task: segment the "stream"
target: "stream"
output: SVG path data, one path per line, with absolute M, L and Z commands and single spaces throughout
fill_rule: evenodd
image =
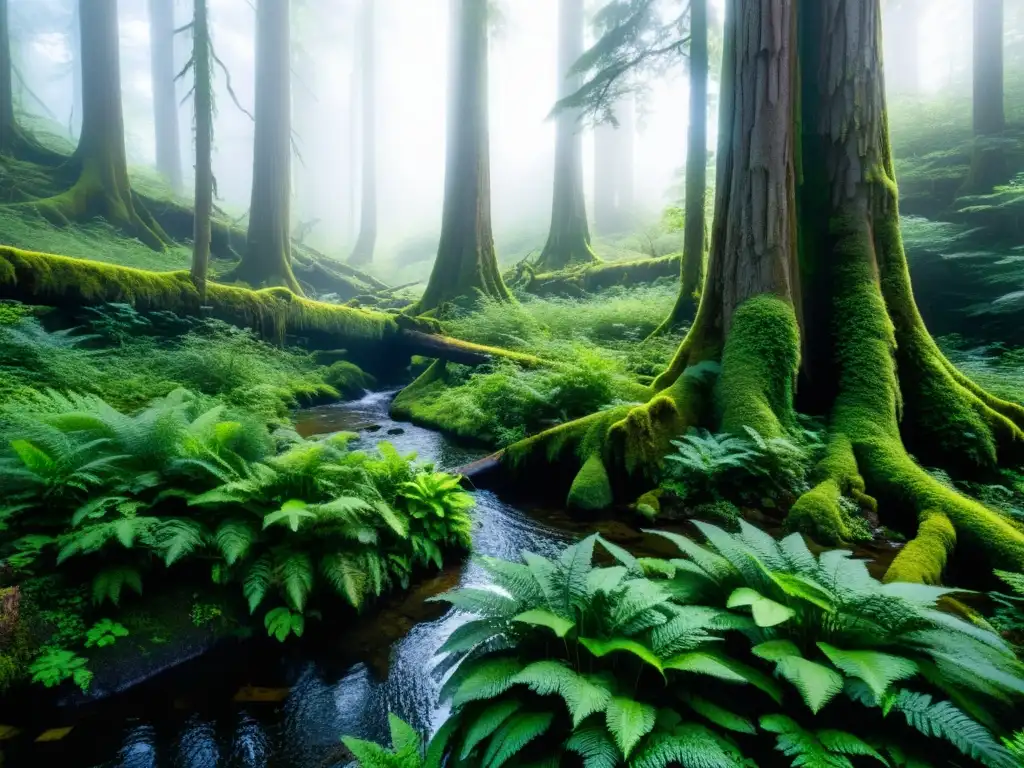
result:
M 480 568 L 471 562 L 396 598 L 387 607 L 353 623 L 356 651 L 346 637 L 314 649 L 267 648 L 267 643 L 235 643 L 173 669 L 111 699 L 54 716 L 55 720 L 9 742 L 0 742 L 5 754 L 4 768 L 51 765 L 67 768 L 119 767 L 130 768 L 195 768 L 267 766 L 290 768 L 325 768 L 347 764 L 339 739 L 343 734 L 387 742 L 387 714 L 393 712 L 423 731 L 433 731 L 446 716 L 437 701 L 441 682 L 436 651 L 454 628 L 466 620 L 439 606 L 431 618 L 423 619 L 423 599 L 430 593 L 483 581 Z M 390 419 L 387 411 L 394 392 L 377 392 L 353 402 L 310 409 L 297 415 L 296 429 L 305 436 L 347 430 L 359 432 L 366 448 L 386 439 L 403 453 L 416 452 L 420 459 L 434 461 L 439 469 L 453 470 L 481 457 L 484 452 L 456 446 L 437 433 Z M 514 559 L 523 550 L 552 555 L 573 538 L 571 534 L 504 503 L 491 492 L 477 491 L 472 553 Z M 33 741 L 46 728 L 73 727 L 57 741 Z M 257 687 L 265 701 L 235 701 L 245 686 Z

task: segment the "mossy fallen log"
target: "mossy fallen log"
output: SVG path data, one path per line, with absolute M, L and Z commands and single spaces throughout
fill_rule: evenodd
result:
M 552 272 L 534 272 L 528 266 L 512 280 L 513 286 L 534 294 L 543 296 L 558 295 L 577 297 L 615 286 L 627 286 L 652 282 L 662 278 L 678 278 L 680 271 L 680 254 L 673 254 L 661 257 L 623 262 L 600 262 Z
M 10 299 L 32 304 L 69 308 L 122 302 L 142 311 L 170 311 L 181 315 L 212 317 L 239 327 L 251 329 L 263 338 L 282 344 L 287 335 L 304 336 L 313 348 L 345 348 L 356 361 L 376 371 L 416 354 L 473 365 L 484 363 L 499 356 L 527 366 L 543 364 L 539 358 L 428 333 L 434 326 L 392 314 L 315 301 L 297 296 L 283 287 L 257 290 L 208 282 L 205 304 L 187 271 L 156 272 L 0 246 L 0 299 Z

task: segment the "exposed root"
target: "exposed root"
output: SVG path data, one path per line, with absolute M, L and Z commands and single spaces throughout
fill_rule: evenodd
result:
M 907 581 L 931 584 L 939 584 L 948 558 L 955 548 L 957 539 L 955 529 L 948 517 L 940 512 L 932 511 L 922 516 L 916 537 L 906 545 L 890 566 L 884 577 L 885 581 Z
M 877 512 L 877 501 L 867 494 L 864 480 L 859 472 L 852 444 L 844 434 L 832 434 L 825 455 L 814 470 L 813 476 L 817 484 L 798 499 L 789 512 L 786 523 L 790 530 L 803 532 L 823 544 L 834 545 L 853 540 L 853 535 L 847 514 L 844 510 L 841 501 L 844 496 L 851 498 L 866 510 Z

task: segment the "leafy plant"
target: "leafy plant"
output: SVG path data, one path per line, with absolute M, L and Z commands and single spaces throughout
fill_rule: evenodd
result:
M 991 593 L 990 597 L 997 603 L 998 607 L 992 619 L 993 625 L 1003 633 L 1015 639 L 1017 647 L 1024 647 L 1024 574 L 1006 572 L 996 570 L 995 574 L 1010 588 L 1012 595 Z
M 398 490 L 399 497 L 405 501 L 410 517 L 428 540 L 435 542 L 457 541 L 461 543 L 468 543 L 469 530 L 465 514 L 474 504 L 472 497 L 461 488 L 459 477 L 439 472 L 421 472 L 410 481 L 403 483 Z
M 440 768 L 440 763 L 430 754 L 424 755 L 424 746 L 420 735 L 406 723 L 392 713 L 388 714 L 392 746 L 390 750 L 372 742 L 351 737 L 342 737 L 344 744 L 355 757 L 360 768 Z
M 84 692 L 88 690 L 93 677 L 92 673 L 87 667 L 87 660 L 70 651 L 60 648 L 51 647 L 43 648 L 40 655 L 29 667 L 32 681 L 43 684 L 47 688 L 54 687 L 70 679 Z
M 264 624 L 268 634 L 283 643 L 289 635 L 293 634 L 297 637 L 301 637 L 305 629 L 305 616 L 300 612 L 294 612 L 286 607 L 278 607 L 268 612 L 264 619 Z
M 128 629 L 121 624 L 106 618 L 101 620 L 88 629 L 86 633 L 86 638 L 85 647 L 90 648 L 94 647 L 101 648 L 115 644 L 119 638 L 127 637 L 129 633 Z

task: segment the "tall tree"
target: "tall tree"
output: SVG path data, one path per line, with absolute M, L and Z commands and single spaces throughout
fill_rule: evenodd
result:
M 499 271 L 495 252 L 491 220 L 488 99 L 488 0 L 452 0 L 452 46 L 449 64 L 450 69 L 445 188 L 441 233 L 437 256 L 424 295 L 410 311 L 420 313 L 432 310 L 447 302 L 458 300 L 473 300 L 478 293 L 501 300 L 509 300 L 510 296 Z
M 597 261 L 590 244 L 590 234 L 586 210 L 583 179 L 582 134 L 580 130 L 580 110 L 561 110 L 558 115 L 556 140 L 552 216 L 548 239 L 536 265 L 537 269 L 547 271 L 564 268 L 569 265 Z M 573 68 L 584 49 L 584 0 L 559 0 L 559 40 L 558 61 L 559 95 L 562 99 L 579 89 L 581 77 Z
M 378 218 L 377 214 L 376 75 L 376 29 L 374 0 L 364 0 L 362 11 L 362 28 L 359 67 L 361 75 L 360 81 L 361 143 L 361 182 L 360 227 L 358 238 L 349 259 L 349 264 L 364 265 L 372 261 L 377 237 Z
M 9 19 L 8 0 L 0 0 L 0 155 L 10 156 L 44 165 L 57 165 L 67 160 L 65 156 L 44 147 L 19 125 L 16 114 L 13 84 L 14 68 L 12 58 Z
M 291 155 L 290 0 L 258 0 L 256 8 L 257 26 L 256 61 L 255 127 L 252 191 L 246 249 L 240 263 L 231 276 L 254 286 L 284 286 L 299 294 L 303 292 L 292 271 L 290 231 Z
M 57 224 L 99 216 L 137 237 L 154 249 L 162 250 L 168 238 L 140 203 L 134 200 L 128 177 L 121 92 L 117 6 L 117 0 L 80 0 L 80 49 L 90 54 L 81 58 L 83 95 L 82 131 L 77 148 L 66 169 L 78 174 L 77 180 L 71 188 L 57 196 L 33 203 L 42 214 Z
M 214 190 L 214 179 L 212 165 L 212 153 L 214 110 L 212 71 L 213 51 L 208 17 L 207 0 L 194 0 L 194 12 L 192 25 L 193 51 L 190 64 L 194 77 L 195 184 L 195 204 L 193 257 L 191 271 L 192 278 L 204 299 L 205 297 L 212 236 L 211 222 Z
M 174 37 L 175 31 L 174 0 L 149 0 L 151 71 L 154 109 L 156 154 L 157 169 L 176 193 L 182 190 L 182 178 L 177 99 L 175 84 L 176 69 L 174 59 Z
M 689 115 L 684 204 L 684 241 L 680 293 L 669 317 L 655 333 L 668 331 L 693 318 L 703 283 L 706 242 L 707 149 L 708 89 L 709 70 L 708 36 L 708 0 L 690 0 L 689 95 Z
M 612 108 L 609 117 L 614 116 L 614 122 L 602 122 L 594 127 L 594 195 L 593 210 L 595 231 L 605 235 L 620 232 L 631 225 L 634 202 L 634 157 L 635 107 L 632 95 L 624 94 Z
M 996 185 L 1007 181 L 1010 174 L 1004 147 L 999 139 L 1005 128 L 1004 85 L 1004 0 L 974 0 L 973 35 L 973 127 L 975 139 L 970 173 L 965 191 L 988 192 Z
M 506 451 L 535 480 L 553 456 L 582 467 L 569 495 L 608 502 L 651 481 L 674 436 L 697 424 L 739 433 L 747 426 L 767 437 L 783 435 L 795 425 L 795 407 L 829 416 L 827 450 L 815 473 L 816 486 L 794 504 L 787 524 L 827 542 L 849 537 L 844 497 L 880 513 L 884 522 L 917 536 L 901 551 L 886 578 L 937 582 L 954 547 L 989 568 L 1024 569 L 1024 534 L 996 512 L 940 483 L 911 458 L 908 447 L 924 462 L 964 473 L 992 471 L 1001 457 L 1019 458 L 1024 440 L 1024 407 L 994 398 L 958 371 L 944 356 L 926 330 L 915 303 L 901 237 L 883 77 L 880 0 L 728 0 L 715 210 L 707 278 L 696 319 L 674 360 L 654 384 L 651 402 L 636 408 L 626 406 L 567 424 Z

